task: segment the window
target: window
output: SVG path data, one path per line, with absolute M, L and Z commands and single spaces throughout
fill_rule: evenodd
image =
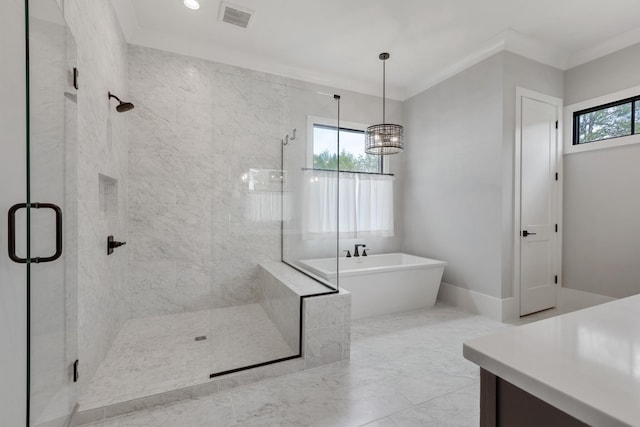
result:
M 341 127 L 339 132 L 340 146 L 340 171 L 378 173 L 382 173 L 382 156 L 378 156 L 366 154 L 364 150 L 364 129 L 359 129 L 345 128 Z M 336 126 L 314 123 L 313 126 L 312 145 L 313 161 L 312 167 L 315 169 L 328 170 L 336 170 L 338 161 L 337 150 L 337 145 Z
M 633 97 L 578 111 L 573 113 L 573 145 L 577 145 L 600 141 L 637 134 L 640 134 L 640 96 Z
M 330 119 L 308 116 L 307 125 L 307 167 L 303 169 L 302 192 L 303 196 L 302 239 L 335 239 L 337 232 L 341 238 L 388 237 L 394 236 L 394 198 L 393 193 L 394 179 L 393 175 L 384 173 L 382 156 L 368 155 L 364 152 L 364 135 L 367 125 L 341 121 L 338 134 L 338 127 L 336 122 Z M 340 154 L 338 157 L 337 149 L 338 135 L 340 144 Z

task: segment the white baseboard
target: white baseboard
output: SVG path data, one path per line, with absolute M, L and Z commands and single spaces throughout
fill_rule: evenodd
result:
M 612 301 L 616 300 L 616 298 L 601 295 L 564 287 L 558 289 L 557 305 L 559 310 L 563 311 L 573 311 Z
M 500 321 L 510 320 L 517 318 L 517 306 L 513 297 L 502 299 L 498 298 L 442 282 L 438 294 L 438 300 L 454 306 L 462 308 L 472 313 L 478 314 Z

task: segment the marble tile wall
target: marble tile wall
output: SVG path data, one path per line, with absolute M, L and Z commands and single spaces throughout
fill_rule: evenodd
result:
M 112 233 L 117 239 L 127 240 L 127 170 L 128 160 L 127 128 L 128 114 L 116 113 L 114 101 L 108 101 L 108 91 L 113 92 L 124 99 L 128 99 L 126 45 L 125 40 L 109 1 L 105 0 L 65 0 L 64 14 L 77 42 L 79 78 L 78 105 L 77 189 L 78 231 L 77 251 L 78 255 L 78 355 L 80 362 L 80 394 L 84 390 L 128 315 L 125 304 L 127 245 L 110 256 L 106 255 L 106 237 Z M 99 174 L 112 178 L 117 181 L 117 200 L 111 216 L 100 210 L 99 191 Z
M 303 355 L 305 362 L 305 369 L 311 368 L 350 359 L 351 321 L 351 294 L 347 291 L 341 290 L 339 294 L 304 298 L 303 349 Z
M 280 162 L 280 140 L 284 128 L 283 117 L 287 94 L 281 78 L 230 66 L 138 46 L 129 46 L 129 85 L 136 108 L 131 115 L 129 135 L 129 219 L 130 229 L 129 276 L 129 311 L 132 318 L 258 302 L 259 292 L 256 280 L 259 262 L 280 259 L 280 217 L 255 208 L 266 197 L 280 196 L 271 189 L 250 190 L 249 182 L 254 170 L 278 170 Z
M 300 341 L 300 295 L 286 285 L 261 265 L 259 268 L 258 279 L 260 286 L 260 297 L 259 302 L 269 317 L 276 326 L 289 346 L 290 346 L 294 354 L 298 354 Z
M 269 317 L 274 323 L 287 342 L 297 350 L 300 336 L 300 301 L 303 305 L 302 340 L 302 353 L 305 363 L 304 368 L 308 369 L 350 358 L 351 295 L 348 291 L 342 290 L 336 294 L 313 296 L 330 290 L 318 283 L 306 284 L 314 281 L 294 269 L 282 263 L 268 263 L 260 266 L 260 283 L 263 290 L 260 302 Z

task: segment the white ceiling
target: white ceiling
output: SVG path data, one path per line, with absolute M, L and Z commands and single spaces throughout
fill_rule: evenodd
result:
M 416 94 L 496 52 L 505 49 L 562 69 L 570 68 L 640 41 L 640 2 L 636 0 L 278 0 L 232 0 L 234 4 L 256 10 L 249 28 L 243 29 L 217 20 L 221 0 L 200 0 L 201 8 L 196 11 L 185 8 L 181 0 L 111 0 L 119 18 L 128 42 L 208 59 L 293 78 L 376 95 L 381 95 L 381 67 L 378 54 L 384 51 L 392 53 L 387 65 L 387 93 L 389 97 L 403 100 Z

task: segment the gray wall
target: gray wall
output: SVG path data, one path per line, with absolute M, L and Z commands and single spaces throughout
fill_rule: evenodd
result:
M 624 147 L 577 153 L 564 156 L 564 209 L 563 286 L 570 288 L 612 297 L 626 297 L 640 292 L 640 222 L 640 200 L 638 196 L 638 184 L 640 180 L 640 144 Z M 640 43 L 569 70 L 565 74 L 565 105 L 571 104 L 640 85 Z
M 564 100 L 565 105 L 570 105 L 582 101 L 611 93 L 635 86 L 640 85 L 640 76 L 637 71 L 640 67 L 640 43 L 626 48 L 576 67 L 566 71 L 564 77 L 565 81 Z
M 405 160 L 404 197 L 404 248 L 408 252 L 449 261 L 443 280 L 448 283 L 498 298 L 512 297 L 513 277 L 513 190 L 516 86 L 561 98 L 563 94 L 563 72 L 509 52 L 500 52 L 405 102 L 405 115 L 407 123 L 407 147 Z
M 502 251 L 503 131 L 503 55 L 497 54 L 410 99 L 405 104 L 406 135 L 404 195 L 404 250 L 409 253 L 444 260 L 449 262 L 442 281 L 496 297 L 501 297 Z
M 3 183 L 0 188 L 0 237 L 0 309 L 0 411 L 3 426 L 20 426 L 25 424 L 26 364 L 26 296 L 25 292 L 26 280 L 26 268 L 11 261 L 7 254 L 7 210 L 14 204 L 26 200 L 25 187 L 26 168 L 25 131 L 25 89 L 24 2 L 20 0 L 3 1 L 0 17 L 0 62 L 1 66 L 0 91 L 0 127 L 2 134 L 0 141 L 0 178 Z M 21 234 L 21 239 L 24 243 L 25 236 Z

